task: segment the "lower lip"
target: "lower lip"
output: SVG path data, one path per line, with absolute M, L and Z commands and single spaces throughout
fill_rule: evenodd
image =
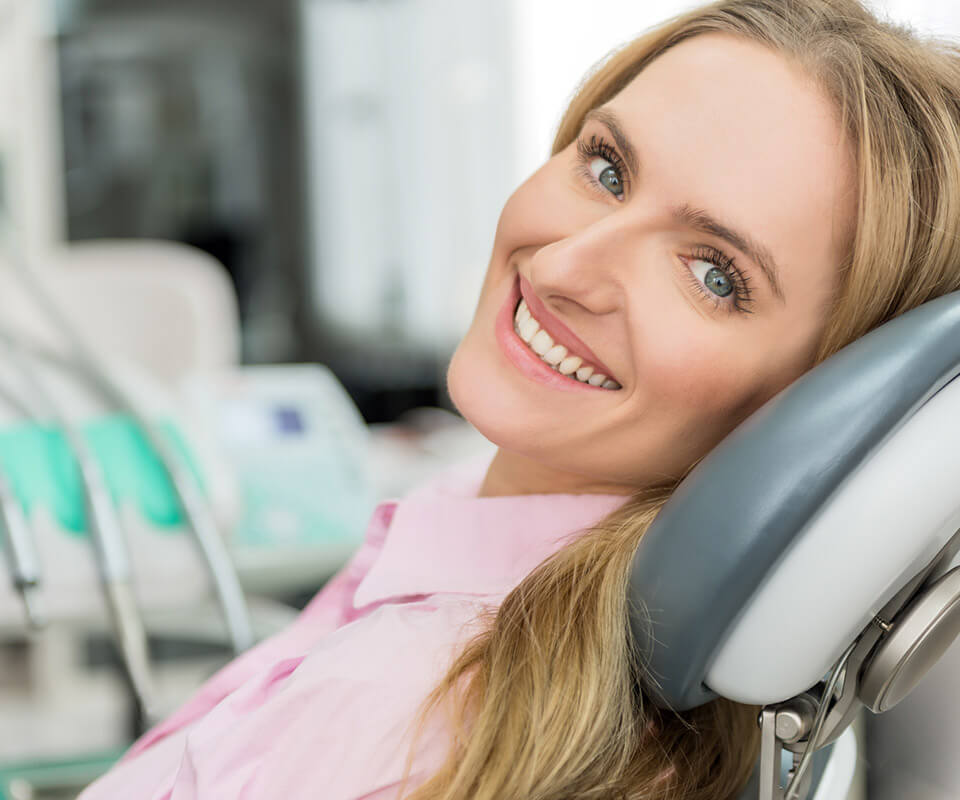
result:
M 532 352 L 527 345 L 517 334 L 514 329 L 514 318 L 517 305 L 520 299 L 519 276 L 514 282 L 513 286 L 497 316 L 495 327 L 496 338 L 502 350 L 510 362 L 522 373 L 530 379 L 559 390 L 578 392 L 609 392 L 610 390 L 584 383 L 574 378 L 563 375 L 553 369 Z

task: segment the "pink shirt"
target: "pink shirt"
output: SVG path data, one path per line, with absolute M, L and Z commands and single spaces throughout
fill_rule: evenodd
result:
M 346 567 L 319 592 L 292 625 L 231 662 L 203 685 L 183 707 L 136 742 L 117 766 L 85 790 L 78 800 L 117 798 L 144 800 L 307 800 L 384 800 L 396 798 L 411 739 L 410 726 L 421 705 L 470 636 L 479 630 L 475 617 L 484 607 L 494 607 L 538 564 L 561 547 L 565 538 L 596 522 L 626 501 L 626 496 L 550 494 L 487 498 L 476 497 L 490 458 L 468 461 L 415 490 L 403 500 L 381 503 L 373 514 L 364 543 Z M 428 724 L 417 748 L 407 792 L 423 782 L 443 761 L 449 740 L 439 723 Z

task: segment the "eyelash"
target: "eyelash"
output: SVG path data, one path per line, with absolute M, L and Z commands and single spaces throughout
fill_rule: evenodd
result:
M 593 134 L 587 143 L 581 138 L 577 138 L 577 146 L 579 170 L 589 183 L 601 193 L 616 198 L 614 194 L 600 184 L 589 168 L 590 162 L 596 157 L 602 158 L 610 163 L 616 171 L 623 187 L 623 194 L 626 195 L 629 188 L 629 181 L 628 174 L 623 161 L 616 149 L 602 137 Z
M 726 300 L 709 291 L 694 274 L 692 270 L 688 268 L 686 272 L 692 285 L 708 302 L 712 302 L 717 308 L 724 307 L 731 312 L 752 313 L 750 306 L 753 302 L 752 293 L 752 287 L 749 279 L 739 268 L 732 257 L 712 246 L 701 245 L 694 248 L 689 260 L 706 262 L 719 269 L 730 278 L 733 285 L 732 300 Z
M 730 311 L 745 313 L 752 313 L 749 307 L 752 302 L 752 288 L 748 277 L 739 269 L 733 258 L 713 246 L 701 245 L 696 247 L 690 256 L 690 260 L 701 261 L 712 264 L 726 274 L 733 283 L 732 301 L 725 301 L 714 293 L 708 291 L 688 267 L 686 273 L 691 283 L 704 299 L 711 303 L 717 308 L 724 307 Z M 629 181 L 623 160 L 614 147 L 601 136 L 591 135 L 588 141 L 577 138 L 578 170 L 598 193 L 620 199 L 601 184 L 597 180 L 590 168 L 590 162 L 598 156 L 609 162 L 616 171 L 623 187 L 623 195 L 627 195 L 629 188 Z

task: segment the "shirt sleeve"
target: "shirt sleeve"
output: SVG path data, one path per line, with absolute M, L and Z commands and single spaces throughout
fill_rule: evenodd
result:
M 364 542 L 350 560 L 314 597 L 291 625 L 242 654 L 212 676 L 173 714 L 140 737 L 123 756 L 124 760 L 133 758 L 165 737 L 203 716 L 244 683 L 262 670 L 283 659 L 302 655 L 322 636 L 352 621 L 359 614 L 353 606 L 354 594 L 381 551 L 396 505 L 393 500 L 380 504 L 373 513 Z

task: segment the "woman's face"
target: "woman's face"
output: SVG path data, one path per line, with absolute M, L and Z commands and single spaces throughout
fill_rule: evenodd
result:
M 588 116 L 576 141 L 550 159 L 511 195 L 500 216 L 490 263 L 472 324 L 453 357 L 448 374 L 449 393 L 460 412 L 499 449 L 480 494 L 575 492 L 623 493 L 678 477 L 743 419 L 810 366 L 853 229 L 856 197 L 853 160 L 830 101 L 799 68 L 759 44 L 721 34 L 708 34 L 685 41 L 658 57 L 615 97 Z M 514 319 L 521 298 L 527 307 Z

